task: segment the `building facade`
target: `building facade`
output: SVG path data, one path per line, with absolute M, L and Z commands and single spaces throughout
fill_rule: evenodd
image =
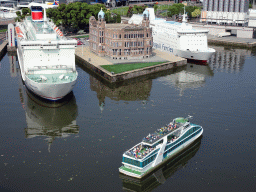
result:
M 203 3 L 203 9 L 201 13 L 201 20 L 202 22 L 211 23 L 223 24 L 240 25 L 244 25 L 248 23 L 247 14 L 249 7 L 249 0 L 204 0 Z
M 149 19 L 146 15 L 143 20 L 142 25 L 135 25 L 118 23 L 112 24 L 106 24 L 104 17 L 104 12 L 101 10 L 98 15 L 98 21 L 92 16 L 90 17 L 89 24 L 89 42 L 90 50 L 100 56 L 108 56 L 113 59 L 139 59 L 146 58 L 152 55 L 152 49 L 153 43 L 152 30 L 149 26 Z
M 236 12 L 243 12 L 243 13 L 248 11 L 249 7 L 249 0 L 204 0 L 203 3 L 203 10 L 206 11 L 211 11 Z

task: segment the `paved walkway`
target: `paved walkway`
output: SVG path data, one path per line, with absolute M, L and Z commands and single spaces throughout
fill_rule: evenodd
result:
M 76 55 L 77 55 L 95 66 L 105 65 L 109 65 L 122 63 L 126 63 L 145 62 L 161 62 L 168 61 L 175 62 L 183 60 L 185 60 L 185 59 L 175 56 L 174 55 L 167 52 L 162 51 L 154 49 L 153 50 L 153 56 L 148 58 L 145 58 L 141 60 L 136 59 L 124 60 L 114 60 L 109 57 L 101 57 L 95 54 L 89 50 L 89 46 L 88 45 L 84 45 L 82 46 L 78 46 L 76 49 Z
M 95 66 L 105 65 L 109 65 L 113 64 L 113 63 L 105 59 L 105 57 L 100 57 L 90 51 L 88 46 L 78 46 L 75 51 L 76 55 L 77 55 L 88 62 L 94 65 Z

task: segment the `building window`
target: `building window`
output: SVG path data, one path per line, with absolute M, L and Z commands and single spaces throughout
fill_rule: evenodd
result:
M 121 33 L 119 36 L 120 40 L 121 38 Z
M 147 36 L 148 38 L 148 34 L 147 32 Z

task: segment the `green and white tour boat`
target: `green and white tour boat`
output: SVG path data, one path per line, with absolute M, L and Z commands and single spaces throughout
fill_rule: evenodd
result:
M 154 133 L 150 134 L 146 137 L 141 142 L 125 152 L 123 155 L 122 163 L 123 165 L 119 168 L 119 172 L 132 177 L 141 178 L 148 174 L 151 170 L 156 168 L 160 166 L 168 159 L 172 157 L 183 150 L 199 137 L 203 134 L 203 130 L 202 126 L 190 123 L 189 120 L 192 116 L 186 118 L 180 117 L 176 118 L 171 122 L 167 125 L 159 129 Z

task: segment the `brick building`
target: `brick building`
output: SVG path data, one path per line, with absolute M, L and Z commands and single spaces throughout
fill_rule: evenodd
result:
M 91 16 L 89 22 L 89 42 L 90 50 L 100 56 L 108 56 L 114 59 L 139 59 L 146 58 L 152 55 L 152 49 L 153 43 L 152 30 L 149 26 L 149 14 L 145 12 L 143 21 L 141 25 L 135 25 L 118 23 L 112 24 L 106 24 L 104 17 L 104 12 L 101 10 L 98 15 L 98 22 L 93 15 Z

